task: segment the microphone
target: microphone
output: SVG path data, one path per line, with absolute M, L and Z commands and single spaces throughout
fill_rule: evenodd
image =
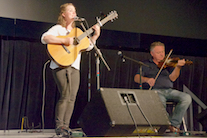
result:
M 75 18 L 74 16 L 74 21 L 85 21 L 85 19 L 77 16 Z
M 118 55 L 122 57 L 123 56 L 121 51 L 118 51 Z
M 118 51 L 118 55 L 121 56 L 122 60 L 122 62 L 125 62 L 125 60 L 123 56 L 121 51 Z

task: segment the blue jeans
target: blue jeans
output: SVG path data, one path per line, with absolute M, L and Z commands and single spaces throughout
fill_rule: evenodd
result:
M 192 101 L 192 99 L 190 95 L 186 93 L 178 91 L 179 90 L 171 89 L 152 89 L 157 91 L 162 103 L 163 103 L 163 104 L 166 109 L 166 102 L 168 101 L 172 101 L 177 102 L 177 105 L 176 105 L 172 115 L 172 118 L 170 118 L 171 125 L 179 128 L 182 121 L 182 119 L 185 113 Z

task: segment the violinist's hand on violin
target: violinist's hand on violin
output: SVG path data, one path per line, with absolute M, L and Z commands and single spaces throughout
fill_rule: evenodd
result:
M 178 60 L 177 67 L 181 67 L 184 66 L 186 62 L 185 59 L 181 59 L 183 60 Z
M 154 78 L 150 78 L 146 81 L 150 86 L 154 86 L 155 82 L 155 79 Z

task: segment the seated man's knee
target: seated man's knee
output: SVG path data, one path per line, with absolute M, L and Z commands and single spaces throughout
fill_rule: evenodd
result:
M 186 93 L 186 94 L 183 98 L 183 99 L 189 106 L 191 104 L 192 100 L 192 99 L 190 95 Z

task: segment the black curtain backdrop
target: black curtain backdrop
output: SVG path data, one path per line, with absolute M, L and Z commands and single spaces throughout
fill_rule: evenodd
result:
M 46 47 L 37 41 L 24 40 L 10 39 L 1 37 L 1 60 L 0 67 L 1 71 L 0 90 L 1 88 L 0 97 L 0 129 L 4 130 L 15 129 L 21 129 L 21 120 L 23 117 L 27 117 L 29 122 L 29 126 L 31 126 L 33 122 L 35 127 L 40 124 L 43 125 L 41 117 L 43 101 L 45 102 L 44 115 L 44 124 L 45 128 L 55 128 L 55 122 L 54 118 L 55 110 L 55 106 L 59 96 L 56 85 L 55 84 L 48 64 L 46 65 L 45 84 L 46 89 L 45 92 L 45 98 L 43 99 L 43 68 L 45 64 L 49 59 L 46 51 Z M 129 60 L 123 62 L 119 55 L 117 54 L 119 50 L 101 49 L 104 58 L 112 71 L 109 72 L 101 60 L 100 66 L 100 86 L 110 88 L 123 88 L 136 89 L 140 86 L 134 82 L 133 78 L 139 68 L 138 64 Z M 193 65 L 183 67 L 179 78 L 175 83 L 175 88 L 181 90 L 184 83 L 197 97 L 207 105 L 207 80 L 206 82 L 207 74 L 207 57 L 200 57 L 176 55 L 172 56 L 188 59 L 193 61 Z M 95 51 L 84 52 L 82 56 L 81 67 L 81 82 L 71 123 L 71 128 L 78 127 L 77 121 L 88 101 L 88 78 L 89 66 L 91 67 L 91 95 L 96 92 L 96 79 L 97 81 L 96 72 L 96 60 L 94 55 Z M 148 59 L 150 57 L 149 53 L 132 51 L 122 51 L 123 55 L 134 59 L 140 61 Z M 197 107 L 195 103 L 193 103 L 194 111 L 195 111 L 194 115 L 197 115 Z M 198 129 L 198 123 L 195 119 L 195 129 Z M 89 65 L 89 59 L 91 61 L 91 65 Z
M 40 117 L 42 98 L 41 99 L 42 93 L 42 69 L 43 65 L 46 60 L 45 50 L 43 46 L 40 45 L 40 43 L 20 40 L 3 40 L 2 38 L 1 43 L 1 89 L 0 98 L 1 105 L 0 103 L 1 108 L 0 109 L 1 117 L 0 121 L 1 125 L 1 129 L 20 128 L 21 122 L 21 117 L 27 116 L 31 122 L 40 123 Z

